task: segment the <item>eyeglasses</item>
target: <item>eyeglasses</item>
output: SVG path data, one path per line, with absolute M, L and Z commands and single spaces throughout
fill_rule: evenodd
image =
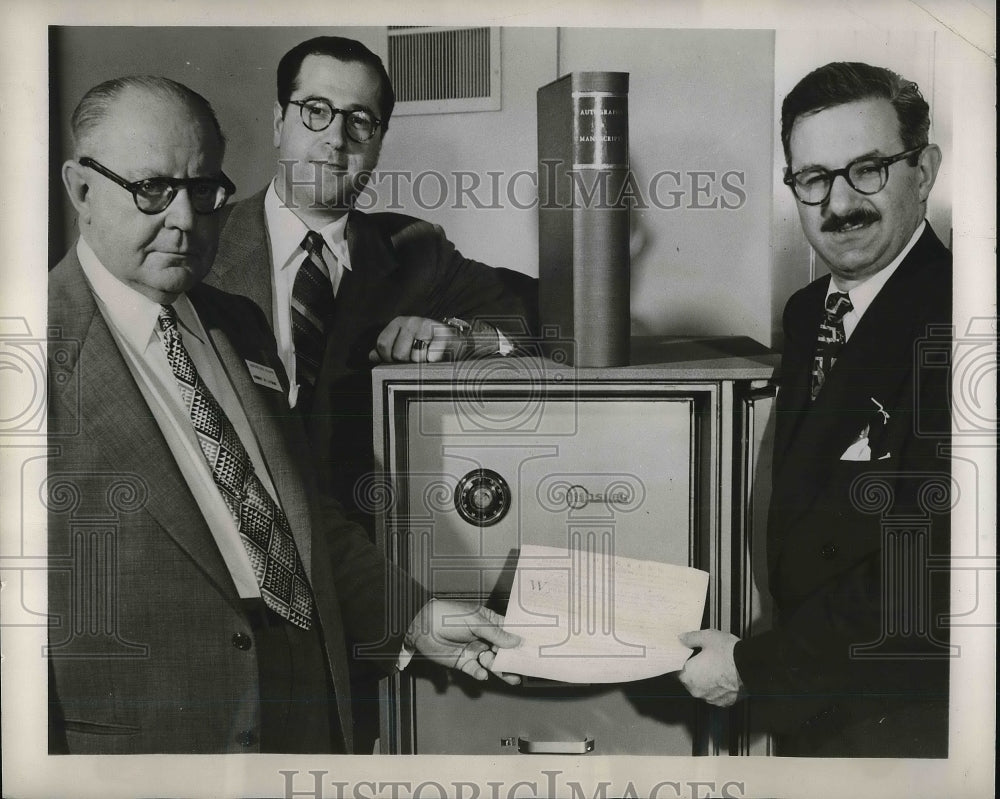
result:
M 78 162 L 83 166 L 93 169 L 131 193 L 138 210 L 147 215 L 153 215 L 163 212 L 171 203 L 180 189 L 187 188 L 192 207 L 196 213 L 207 215 L 215 212 L 223 207 L 236 188 L 229 178 L 222 173 L 219 178 L 202 177 L 190 178 L 153 177 L 133 182 L 127 181 L 90 157 L 81 157 Z
M 311 98 L 303 101 L 289 100 L 290 104 L 298 106 L 303 124 L 311 131 L 319 132 L 328 128 L 337 114 L 343 114 L 345 130 L 349 138 L 358 143 L 365 143 L 371 139 L 381 124 L 380 120 L 364 109 L 339 109 L 323 98 Z
M 792 173 L 786 167 L 783 182 L 790 187 L 799 201 L 806 205 L 818 205 L 827 201 L 836 176 L 843 176 L 850 187 L 859 193 L 865 195 L 872 195 L 881 191 L 888 182 L 889 167 L 896 162 L 915 155 L 922 151 L 926 145 L 924 145 L 887 157 L 863 157 L 850 162 L 846 167 L 832 171 L 817 167 L 811 167 Z

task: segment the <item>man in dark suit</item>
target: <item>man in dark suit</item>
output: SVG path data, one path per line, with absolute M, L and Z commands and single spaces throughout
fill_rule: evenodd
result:
M 813 756 L 946 757 L 948 744 L 948 581 L 950 478 L 947 445 L 950 428 L 947 358 L 931 363 L 922 351 L 950 352 L 952 258 L 923 217 L 942 154 L 928 139 L 929 110 L 916 85 L 885 69 L 858 63 L 834 63 L 810 73 L 787 95 L 782 108 L 782 138 L 787 164 L 785 182 L 794 192 L 805 235 L 832 272 L 793 295 L 784 313 L 785 344 L 776 410 L 773 486 L 768 525 L 769 586 L 778 610 L 774 630 L 742 640 L 726 632 L 710 630 L 684 634 L 682 642 L 700 651 L 687 662 L 679 677 L 691 694 L 723 708 L 748 695 L 753 710 L 777 736 L 779 754 Z
M 337 504 L 320 496 L 301 454 L 306 447 L 300 419 L 287 413 L 287 384 L 267 321 L 251 302 L 199 284 L 213 262 L 222 208 L 234 188 L 222 171 L 224 140 L 209 103 L 188 88 L 163 78 L 135 77 L 109 81 L 89 91 L 73 114 L 74 158 L 63 165 L 62 177 L 78 215 L 81 239 L 49 275 L 49 425 L 52 448 L 48 480 L 50 750 L 54 753 L 352 752 L 353 748 L 347 658 L 348 643 L 363 645 L 386 672 L 396 667 L 402 644 L 482 680 L 492 660 L 491 646 L 514 640 L 495 626 L 499 618 L 476 607 L 428 599 L 425 590 L 388 566 L 361 529 L 345 520 Z
M 282 58 L 277 71 L 277 100 L 274 106 L 274 143 L 278 150 L 278 175 L 263 191 L 233 207 L 224 223 L 217 260 L 206 282 L 254 300 L 273 328 L 292 387 L 290 401 L 305 416 L 317 463 L 327 475 L 336 496 L 352 510 L 358 479 L 372 471 L 370 370 L 374 362 L 424 361 L 508 353 L 534 323 L 535 281 L 511 270 L 492 268 L 462 256 L 437 225 L 397 213 L 363 213 L 352 208 L 377 163 L 395 101 L 391 82 L 380 59 L 357 40 L 320 36 L 297 45 Z M 357 516 L 370 525 L 363 511 Z

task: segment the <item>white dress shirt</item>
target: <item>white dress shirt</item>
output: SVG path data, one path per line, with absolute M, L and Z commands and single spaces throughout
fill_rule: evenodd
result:
M 290 384 L 289 404 L 295 406 L 298 391 L 291 315 L 291 299 L 295 278 L 307 255 L 301 245 L 310 228 L 279 199 L 273 180 L 264 196 L 264 215 L 271 248 L 272 279 L 272 315 L 279 356 L 285 368 Z M 336 297 L 345 270 L 351 270 L 350 256 L 345 236 L 347 218 L 346 214 L 317 231 L 323 238 L 325 246 L 323 252 L 324 270 L 330 279 Z
M 241 598 L 260 597 L 259 586 L 231 513 L 213 479 L 211 470 L 199 444 L 163 346 L 158 320 L 160 305 L 118 280 L 101 263 L 82 236 L 77 243 L 77 254 L 100 310 L 166 442 L 211 531 Z M 185 294 L 174 302 L 183 343 L 199 374 L 232 423 L 261 481 L 276 502 L 277 497 L 264 460 L 242 406 L 219 358 L 192 304 Z
M 923 233 L 927 223 L 925 219 L 918 227 L 907 244 L 892 262 L 884 268 L 847 292 L 854 308 L 843 316 L 845 340 L 849 340 L 862 317 L 875 298 Z M 836 276 L 831 276 L 827 296 L 840 290 L 836 284 Z

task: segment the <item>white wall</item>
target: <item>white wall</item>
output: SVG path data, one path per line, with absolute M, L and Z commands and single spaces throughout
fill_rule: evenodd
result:
M 560 72 L 601 69 L 630 71 L 630 160 L 641 185 L 664 169 L 682 174 L 680 207 L 664 209 L 653 207 L 633 213 L 633 245 L 637 234 L 641 239 L 632 261 L 632 306 L 633 332 L 678 335 L 746 335 L 768 344 L 770 333 L 770 220 L 773 123 L 770 112 L 773 76 L 773 31 L 676 29 L 600 30 L 560 28 Z M 720 182 L 724 172 L 742 173 L 745 202 L 724 190 Z M 693 180 L 710 189 L 708 194 L 697 192 Z M 673 179 L 667 177 L 661 187 L 673 188 Z M 692 177 L 694 172 L 710 173 L 716 177 Z M 722 208 L 723 200 L 740 207 Z
M 537 276 L 538 260 L 536 193 L 531 177 L 536 171 L 536 88 L 556 78 L 557 31 L 553 28 L 505 28 L 501 30 L 502 106 L 500 111 L 404 116 L 393 116 L 383 147 L 378 171 L 403 171 L 413 176 L 412 180 L 399 179 L 399 192 L 393 196 L 387 179 L 373 180 L 377 208 L 385 208 L 396 198 L 404 211 L 441 224 L 465 256 Z M 468 196 L 459 197 L 455 187 L 459 179 L 468 187 L 476 177 L 456 177 L 457 172 L 472 173 L 483 181 L 472 193 L 486 208 L 477 208 Z M 446 199 L 438 208 L 441 185 L 430 173 L 444 176 Z M 492 183 L 500 188 L 500 203 L 493 203 Z M 487 176 L 489 172 L 501 173 L 495 180 Z M 352 35 L 352 29 L 342 29 L 342 35 Z M 507 198 L 512 191 L 514 202 Z

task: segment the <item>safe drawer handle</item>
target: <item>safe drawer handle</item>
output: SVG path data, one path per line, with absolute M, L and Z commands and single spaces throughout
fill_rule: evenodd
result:
M 519 753 L 528 754 L 585 754 L 594 750 L 595 744 L 593 737 L 578 741 L 534 741 L 521 737 L 517 737 L 517 746 Z M 511 745 L 513 740 L 509 738 L 501 740 L 504 745 Z

